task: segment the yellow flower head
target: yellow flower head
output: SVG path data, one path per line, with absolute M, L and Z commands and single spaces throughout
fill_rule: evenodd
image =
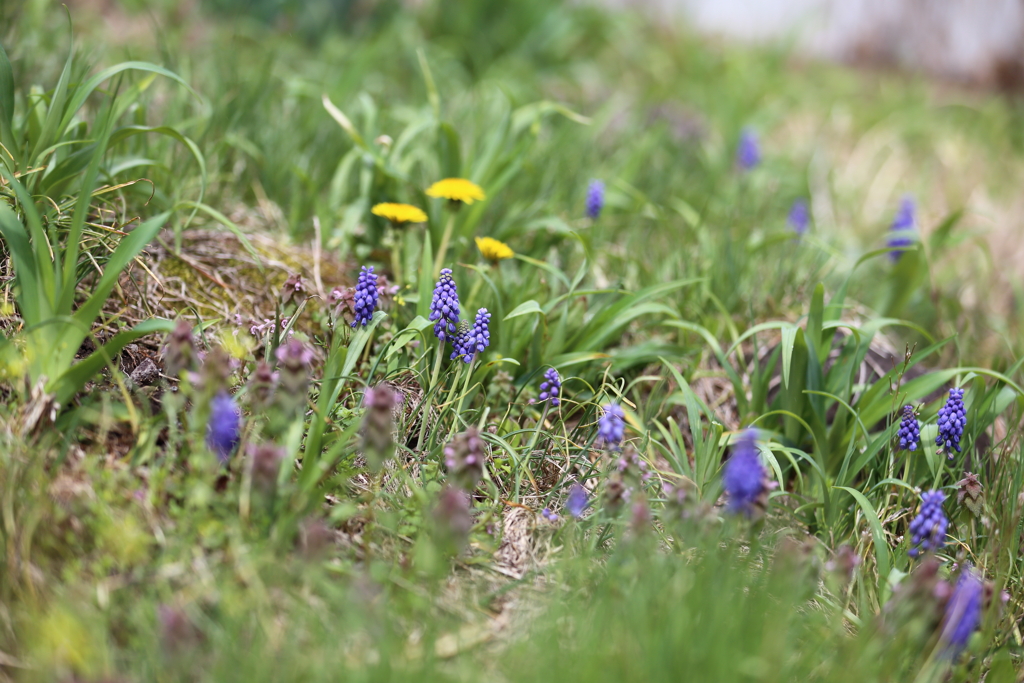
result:
M 508 259 L 514 256 L 513 250 L 506 244 L 500 241 L 490 237 L 476 237 L 475 239 L 477 246 L 484 258 L 493 263 L 503 259 Z
M 455 201 L 471 204 L 476 200 L 486 200 L 485 192 L 477 185 L 471 181 L 459 178 L 449 178 L 434 183 L 426 190 L 426 194 L 431 197 L 444 198 Z
M 372 207 L 371 212 L 372 214 L 383 217 L 394 223 L 402 223 L 407 222 L 420 223 L 428 221 L 427 215 L 420 209 L 411 205 L 400 203 L 379 203 Z

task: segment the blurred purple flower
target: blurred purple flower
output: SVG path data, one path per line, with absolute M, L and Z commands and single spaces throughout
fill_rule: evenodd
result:
M 750 128 L 744 128 L 740 136 L 736 153 L 736 162 L 740 169 L 744 171 L 750 171 L 761 163 L 761 155 L 758 140 L 754 131 Z
M 913 198 L 908 195 L 902 198 L 900 206 L 893 220 L 887 242 L 889 248 L 908 247 L 914 243 L 913 234 L 915 223 L 915 206 Z M 890 259 L 894 262 L 898 261 L 904 252 L 903 248 L 889 253 Z
M 586 199 L 586 214 L 590 219 L 595 220 L 599 217 L 604 205 L 605 184 L 599 180 L 592 180 L 588 187 Z
M 603 407 L 603 414 L 598 423 L 598 439 L 603 442 L 605 446 L 611 450 L 618 450 L 624 437 L 624 413 L 622 409 L 618 404 L 613 402 Z
M 805 234 L 809 226 L 809 222 L 810 218 L 808 205 L 805 199 L 796 199 L 792 205 L 788 217 L 788 223 L 797 235 L 801 236 Z
M 912 521 L 910 527 L 912 548 L 907 552 L 909 556 L 916 557 L 922 552 L 933 552 L 941 549 L 944 544 L 948 522 L 942 506 L 946 496 L 941 491 L 933 490 L 921 494 L 921 508 L 918 514 Z
M 943 620 L 942 635 L 946 653 L 954 657 L 966 646 L 972 633 L 980 626 L 984 592 L 983 582 L 974 569 L 968 565 L 963 568 L 957 583 L 947 604 Z
M 207 430 L 206 443 L 210 450 L 214 452 L 222 463 L 226 462 L 237 445 L 240 438 L 241 416 L 240 412 L 232 397 L 225 390 L 217 393 L 211 401 L 209 419 Z
M 583 486 L 578 483 L 574 483 L 570 488 L 568 497 L 565 504 L 565 508 L 574 518 L 580 518 L 583 513 L 589 504 L 587 491 Z
M 768 473 L 760 458 L 756 443 L 756 431 L 748 428 L 740 436 L 733 448 L 731 456 L 725 464 L 723 474 L 723 486 L 728 497 L 727 509 L 733 513 L 742 513 L 748 517 L 752 517 L 759 507 L 766 505 L 766 494 L 774 485 L 768 479 Z

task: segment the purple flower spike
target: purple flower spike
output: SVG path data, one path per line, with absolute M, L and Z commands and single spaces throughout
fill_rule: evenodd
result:
M 963 389 L 953 389 L 949 390 L 949 397 L 946 403 L 938 412 L 938 434 L 936 438 L 936 444 L 939 448 L 939 452 L 945 451 L 951 459 L 953 450 L 961 453 L 960 442 L 966 423 L 965 408 L 963 402 Z
M 742 171 L 750 171 L 761 163 L 761 155 L 757 137 L 753 130 L 749 128 L 745 128 L 741 133 L 737 147 L 736 158 L 737 164 Z
M 605 184 L 599 180 L 593 180 L 589 183 L 586 199 L 586 214 L 590 219 L 595 220 L 599 217 L 604 205 Z
M 923 552 L 933 552 L 941 549 L 944 544 L 948 522 L 942 506 L 946 496 L 940 491 L 933 490 L 921 494 L 922 502 L 920 512 L 911 523 L 910 527 L 912 548 L 907 553 L 912 557 L 916 557 Z
M 609 450 L 619 450 L 621 443 L 624 438 L 624 413 L 621 407 L 616 403 L 610 403 L 604 407 L 603 414 L 598 423 L 598 437 Z
M 454 339 L 458 330 L 460 306 L 456 284 L 452 276 L 452 269 L 445 268 L 441 270 L 439 279 L 435 286 L 431 303 L 429 319 L 435 322 L 434 331 L 436 337 L 442 342 L 449 339 Z
M 473 326 L 462 331 L 452 339 L 453 349 L 451 359 L 461 356 L 465 363 L 470 363 L 476 354 L 481 353 L 490 345 L 489 323 L 492 316 L 485 307 L 478 310 Z
M 913 237 L 915 225 L 915 205 L 912 197 L 906 195 L 901 201 L 900 207 L 895 216 L 892 224 L 887 242 L 889 248 L 908 247 L 914 243 Z M 904 252 L 903 248 L 889 253 L 890 259 L 894 262 L 898 261 Z
M 588 496 L 586 489 L 578 483 L 574 483 L 570 488 L 568 497 L 565 504 L 565 509 L 574 517 L 578 520 L 589 505 Z
M 912 406 L 907 404 L 903 409 L 903 415 L 897 435 L 900 450 L 904 450 L 915 451 L 920 443 L 920 427 Z
M 231 396 L 224 390 L 215 395 L 210 405 L 210 414 L 207 429 L 206 443 L 209 449 L 216 454 L 221 463 L 226 463 L 240 440 L 241 414 L 238 408 Z
M 974 569 L 968 565 L 963 568 L 957 583 L 947 604 L 943 620 L 942 640 L 945 644 L 945 653 L 954 658 L 966 646 L 972 633 L 979 627 L 981 621 L 984 591 L 984 584 Z
M 750 518 L 767 506 L 767 494 L 775 485 L 769 480 L 767 470 L 761 461 L 756 444 L 756 431 L 748 428 L 739 438 L 732 451 L 731 457 L 725 464 L 723 474 L 723 484 L 728 500 L 727 509 L 734 514 L 741 513 Z
M 804 235 L 808 230 L 810 217 L 808 206 L 806 200 L 802 199 L 797 199 L 792 205 L 788 217 L 788 222 L 795 233 L 799 236 Z
M 561 385 L 561 378 L 555 368 L 549 368 L 544 375 L 544 380 L 540 385 L 539 401 L 542 402 L 546 400 L 550 400 L 550 404 L 553 408 L 559 406 L 560 402 L 559 398 Z
M 363 266 L 359 275 L 354 296 L 355 319 L 350 326 L 354 328 L 360 325 L 365 326 L 369 324 L 378 301 L 377 276 L 374 272 L 373 266 L 368 267 Z

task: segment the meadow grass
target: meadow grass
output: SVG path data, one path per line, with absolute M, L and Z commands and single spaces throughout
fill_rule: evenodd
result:
M 1014 681 L 1021 666 L 1022 573 L 1019 564 L 1024 467 L 1018 278 L 1005 237 L 1023 169 L 1020 113 L 1013 99 L 890 75 L 800 62 L 781 49 L 724 47 L 632 14 L 552 2 L 425 4 L 267 3 L 123 4 L 103 17 L 27 0 L 0 9 L 0 236 L 4 247 L 0 286 L 0 502 L 0 680 L 655 680 Z M 922 492 L 942 490 L 946 501 L 920 514 Z

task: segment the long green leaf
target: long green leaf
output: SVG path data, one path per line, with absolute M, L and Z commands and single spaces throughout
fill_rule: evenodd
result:
M 876 552 L 876 560 L 878 567 L 878 573 L 880 581 L 885 581 L 889 575 L 892 564 L 890 552 L 880 520 L 874 507 L 864 495 L 855 489 L 843 486 L 835 486 L 832 488 L 843 490 L 852 495 L 863 511 L 871 532 Z
M 14 107 L 14 82 L 13 69 L 3 45 L 0 43 L 0 142 L 12 155 L 16 153 L 16 146 L 12 131 Z M 16 160 L 12 158 L 11 163 L 16 165 Z

